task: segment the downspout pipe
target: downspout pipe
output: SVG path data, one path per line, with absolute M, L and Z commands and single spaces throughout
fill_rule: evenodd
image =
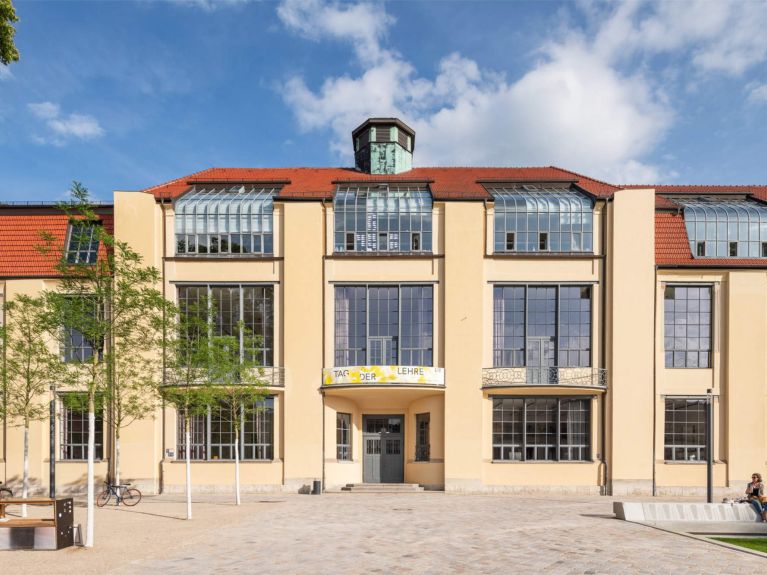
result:
M 324 197 L 321 202 L 323 220 L 322 225 L 323 235 L 321 244 L 322 248 L 322 271 L 321 278 L 322 284 L 321 288 L 322 306 L 321 355 L 321 362 L 323 366 L 326 353 L 325 344 L 326 317 L 325 302 L 326 276 L 326 259 L 325 257 L 327 249 L 326 237 L 327 233 L 327 209 Z M 325 393 L 321 386 L 322 384 L 322 378 L 320 375 L 320 388 L 322 399 L 322 438 L 321 449 L 322 463 L 321 467 L 322 471 L 322 482 L 321 491 L 325 491 L 326 487 L 326 443 L 325 439 L 326 431 L 326 421 L 325 404 L 326 400 Z
M 607 231 L 608 221 L 608 210 L 609 202 L 605 200 L 602 222 L 602 256 L 601 260 L 602 268 L 601 328 L 600 347 L 601 365 L 602 369 L 607 369 L 606 344 L 606 334 L 607 322 L 606 318 L 608 291 L 608 282 L 607 265 L 608 249 L 607 245 L 608 235 Z M 607 459 L 606 431 L 607 423 L 607 402 L 610 391 L 611 378 L 608 372 L 607 377 L 608 384 L 601 400 L 600 423 L 601 462 L 603 466 L 603 482 L 602 495 L 608 495 L 610 492 Z
M 163 300 L 167 300 L 166 291 L 166 249 L 167 245 L 166 232 L 166 205 L 171 199 L 161 198 L 160 202 L 162 221 L 162 245 L 161 268 L 161 288 Z M 160 495 L 164 492 L 164 467 L 166 436 L 166 404 L 164 398 L 161 394 L 161 447 L 159 473 L 159 482 L 158 489 Z M 165 313 L 165 309 L 163 306 L 163 340 L 162 363 L 162 385 L 164 386 L 166 382 L 166 358 L 167 330 Z
M 657 497 L 657 487 L 656 468 L 657 452 L 656 454 L 657 444 L 657 372 L 658 368 L 657 361 L 657 343 L 658 303 L 657 299 L 658 285 L 658 267 L 656 263 L 654 267 L 653 302 L 653 351 L 652 355 L 653 367 L 653 392 L 652 403 L 653 413 L 652 454 L 652 496 Z

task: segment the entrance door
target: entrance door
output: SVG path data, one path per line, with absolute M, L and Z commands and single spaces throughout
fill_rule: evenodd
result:
M 363 481 L 367 483 L 400 483 L 404 482 L 403 416 L 397 415 L 393 416 L 363 415 L 363 440 L 364 444 L 363 463 Z
M 545 337 L 529 337 L 527 341 L 527 382 L 533 384 L 552 384 L 558 382 L 558 374 L 555 364 L 555 347 L 553 338 Z

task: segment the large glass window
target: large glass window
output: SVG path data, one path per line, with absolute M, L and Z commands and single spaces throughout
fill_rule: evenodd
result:
M 665 402 L 664 457 L 665 461 L 706 461 L 706 399 L 698 398 L 667 398 Z
M 427 185 L 411 184 L 381 184 L 339 186 L 334 197 L 335 252 L 432 252 L 432 197 Z
M 732 199 L 721 197 L 699 197 L 686 199 L 673 197 L 674 201 L 684 206 L 684 220 L 692 255 L 696 258 L 754 258 L 767 257 L 767 205 L 741 197 Z
M 99 243 L 97 227 L 101 223 L 89 221 L 72 221 L 69 226 L 69 233 L 67 245 L 66 256 L 67 263 L 74 264 L 95 264 L 97 260 Z
M 196 255 L 221 257 L 247 254 L 268 255 L 273 253 L 273 200 L 279 191 L 279 187 L 246 184 L 233 186 L 209 186 L 195 187 L 176 201 L 174 206 L 175 214 L 176 254 L 186 256 Z
M 92 360 L 93 356 L 97 349 L 101 353 L 100 346 L 91 341 L 79 330 L 73 326 L 64 325 L 61 350 L 63 362 L 88 362 Z M 96 302 L 92 299 L 86 297 L 72 296 L 70 303 L 74 309 L 72 311 L 74 315 L 78 316 L 78 320 L 87 318 L 87 316 L 91 316 L 96 319 L 98 312 Z
M 207 301 L 214 309 L 212 331 L 214 335 L 227 336 L 236 335 L 237 322 L 242 321 L 249 337 L 240 336 L 242 353 L 251 355 L 263 366 L 273 366 L 273 337 L 274 325 L 273 286 L 234 285 L 230 286 L 206 285 L 191 285 L 178 287 L 179 305 L 182 313 L 196 305 Z
M 433 286 L 337 286 L 335 292 L 335 366 L 358 365 L 418 365 L 431 366 L 433 362 Z
M 61 395 L 60 436 L 60 460 L 86 460 L 88 455 L 88 414 L 87 399 L 85 395 L 72 393 Z M 94 458 L 98 460 L 103 458 L 103 423 L 102 412 L 99 406 L 95 411 L 95 449 Z
M 351 414 L 338 412 L 336 420 L 337 450 L 337 459 L 344 461 L 352 461 L 351 438 Z
M 586 461 L 591 459 L 590 436 L 590 418 L 591 400 L 587 399 L 547 397 L 543 398 L 493 397 L 493 431 L 492 436 L 494 460 L 524 461 Z
M 709 368 L 711 364 L 711 326 L 712 308 L 711 301 L 712 291 L 710 286 L 681 285 L 677 286 L 666 286 L 664 294 L 664 332 L 665 368 Z
M 557 253 L 580 252 L 593 252 L 593 201 L 586 195 L 571 187 L 548 187 L 529 185 L 516 185 L 512 186 L 487 186 L 487 190 L 494 196 L 494 252 L 552 252 Z
M 494 331 L 493 366 L 498 367 L 529 367 L 533 368 L 566 367 L 587 367 L 591 365 L 591 286 L 494 286 Z
M 235 442 L 236 434 L 231 409 L 225 404 L 208 407 L 207 413 L 192 415 L 190 421 L 190 459 L 195 460 L 233 460 L 235 455 Z M 240 420 L 240 460 L 270 460 L 274 458 L 274 399 L 269 397 L 257 403 L 250 409 L 244 410 L 238 416 Z M 186 458 L 185 443 L 185 419 L 182 412 L 178 412 L 177 423 L 177 458 L 182 460 Z

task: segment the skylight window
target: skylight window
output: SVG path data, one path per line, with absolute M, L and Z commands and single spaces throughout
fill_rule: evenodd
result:
M 339 186 L 334 197 L 335 252 L 432 252 L 432 196 L 427 186 L 416 184 L 363 184 Z
M 535 252 L 544 253 L 593 252 L 593 202 L 585 195 L 573 189 L 565 187 L 551 187 L 524 185 L 512 185 L 500 187 L 487 187 L 495 199 L 494 220 L 494 248 L 496 253 Z
M 684 206 L 684 219 L 691 251 L 695 258 L 758 258 L 766 256 L 765 245 L 767 241 L 767 206 L 749 199 L 733 199 L 718 197 L 698 197 L 687 199 L 674 198 L 674 201 Z
M 250 185 L 200 187 L 192 189 L 175 202 L 176 254 L 184 256 L 222 257 L 253 254 L 258 255 L 268 255 L 273 253 L 273 201 L 280 187 Z
M 99 244 L 98 234 L 96 230 L 99 223 L 91 221 L 74 221 L 70 223 L 68 233 L 69 233 L 66 252 L 66 261 L 70 264 L 95 264 L 97 260 Z

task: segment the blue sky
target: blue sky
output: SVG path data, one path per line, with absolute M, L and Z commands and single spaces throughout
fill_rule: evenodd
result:
M 767 2 L 456 2 L 337 3 L 317 0 L 270 2 L 239 0 L 80 2 L 17 1 L 17 43 L 22 60 L 0 70 L 0 164 L 2 200 L 51 200 L 61 198 L 74 178 L 83 182 L 98 198 L 109 199 L 113 190 L 140 189 L 212 166 L 319 166 L 352 164 L 350 130 L 370 115 L 396 115 L 417 129 L 415 165 L 557 165 L 616 183 L 767 183 L 767 34 Z

